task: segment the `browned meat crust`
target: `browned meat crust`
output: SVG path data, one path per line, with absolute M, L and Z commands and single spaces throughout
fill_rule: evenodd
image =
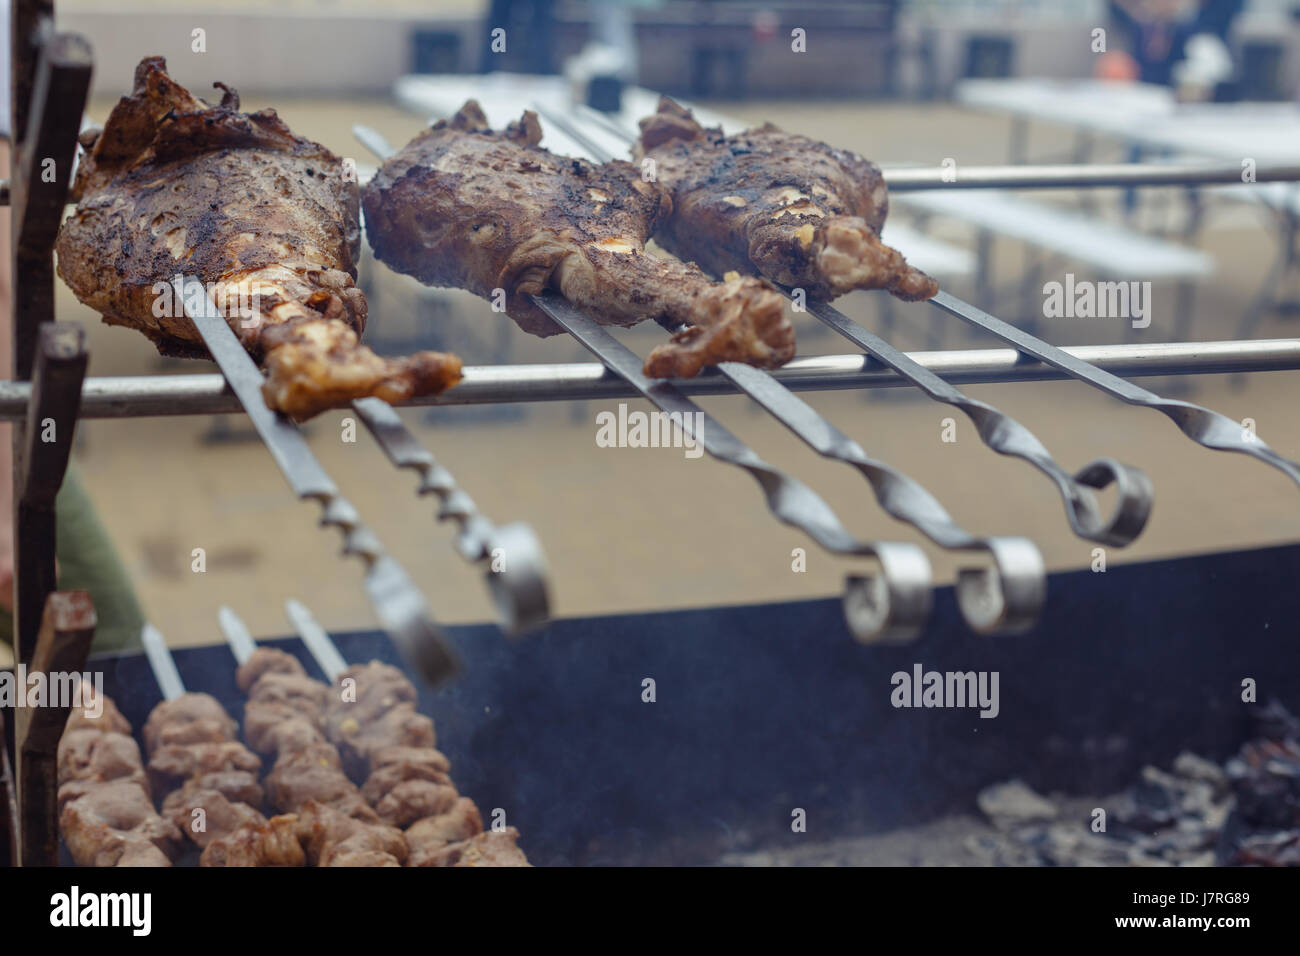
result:
M 209 106 L 168 78 L 162 57 L 149 57 L 137 66 L 133 93 L 118 102 L 100 135 L 90 138 L 72 190 L 80 205 L 62 227 L 57 244 L 59 273 L 83 302 L 102 314 L 107 323 L 134 327 L 149 337 L 163 354 L 207 357 L 201 338 L 165 286 L 182 273 L 212 284 L 215 301 L 242 342 L 269 372 L 263 391 L 268 405 L 300 419 L 370 394 L 392 402 L 443 391 L 461 379 L 458 358 L 428 351 L 400 360 L 385 360 L 358 343 L 366 319 L 366 301 L 355 283 L 360 238 L 357 185 L 340 158 L 319 144 L 295 136 L 272 110 L 241 114 L 237 95 L 226 86 L 219 106 Z
M 642 134 L 635 152 L 638 158 L 653 158 L 656 179 L 672 193 L 672 213 L 659 221 L 653 237 L 668 250 L 720 276 L 733 269 L 760 274 L 786 286 L 803 288 L 811 298 L 830 299 L 856 289 L 885 289 L 907 301 L 927 299 L 938 293 L 937 282 L 907 264 L 902 256 L 879 239 L 888 209 L 887 189 L 878 167 L 860 156 L 802 136 L 785 133 L 769 123 L 729 138 L 719 129 L 705 129 L 682 107 L 664 96 L 656 114 L 641 121 Z
M 692 265 L 648 255 L 644 244 L 657 223 L 669 214 L 672 204 L 665 190 L 641 179 L 636 168 L 623 161 L 598 165 L 558 156 L 537 146 L 542 134 L 535 114 L 527 112 L 504 132 L 492 132 L 478 104 L 471 99 L 450 122 L 438 122 L 385 162 L 363 193 L 367 233 L 377 259 L 430 285 L 465 288 L 489 300 L 502 289 L 508 314 L 524 330 L 543 337 L 561 331 L 530 299 L 530 295 L 553 289 L 602 324 L 628 326 L 650 319 L 674 328 L 683 323 L 695 326 L 691 333 L 655 350 L 646 364 L 646 373 L 658 377 L 696 375 L 703 366 L 733 359 L 768 369 L 783 364 L 794 355 L 794 334 L 778 292 L 767 283 L 751 278 L 716 283 Z

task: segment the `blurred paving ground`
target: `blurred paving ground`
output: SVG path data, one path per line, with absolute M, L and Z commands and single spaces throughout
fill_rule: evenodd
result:
M 851 564 L 831 558 L 768 516 L 757 487 L 743 473 L 704 458 L 685 461 L 680 450 L 605 449 L 595 446 L 595 414 L 615 403 L 589 404 L 576 424 L 570 403 L 530 407 L 516 421 L 484 423 L 471 408 L 448 409 L 435 428 L 418 409 L 402 415 L 495 521 L 529 520 L 540 535 L 551 564 L 556 615 L 588 615 L 641 609 L 771 601 L 836 594 Z M 317 507 L 295 502 L 260 443 L 202 444 L 212 419 L 197 417 L 84 422 L 76 455 L 86 483 L 134 578 L 148 614 L 175 645 L 219 641 L 214 612 L 221 603 L 235 607 L 257 635 L 285 634 L 284 598 L 303 599 L 329 629 L 373 627 L 357 563 L 337 558 L 338 536 L 316 529 Z M 1119 562 L 1295 541 L 1300 534 L 1300 492 L 1278 472 L 1242 457 L 1212 453 L 1190 443 L 1161 414 L 1122 405 L 1078 383 L 968 387 L 1030 427 L 1068 469 L 1102 455 L 1137 464 L 1149 472 L 1157 489 L 1155 514 L 1138 544 L 1107 559 Z M 1031 467 L 991 453 L 959 414 L 956 444 L 940 442 L 941 421 L 953 411 L 896 389 L 865 395 L 814 393 L 809 401 L 874 455 L 922 481 L 971 531 L 1027 535 L 1039 544 L 1051 569 L 1087 566 L 1093 546 L 1070 535 L 1056 490 Z M 413 475 L 394 472 L 363 431 L 354 445 L 340 441 L 342 413 L 329 413 L 307 430 L 313 449 L 379 536 L 419 581 L 441 620 L 487 620 L 490 607 L 476 572 L 451 553 L 449 528 L 434 523 L 434 503 L 415 499 Z M 858 149 L 881 162 L 996 162 L 1005 157 L 1007 122 L 945 106 L 783 103 L 716 107 Z M 921 538 L 883 515 L 858 474 L 817 458 L 741 398 L 714 398 L 703 403 L 772 462 L 811 483 L 862 537 Z M 1193 338 L 1228 339 L 1275 250 L 1262 214 L 1227 205 L 1213 214 L 1203 244 L 1219 261 L 1219 275 L 1199 289 Z M 1192 379 L 1190 398 L 1238 419 L 1255 418 L 1259 434 L 1285 454 L 1300 458 L 1294 372 L 1257 374 L 1236 389 L 1222 375 Z M 367 162 L 348 129 L 362 119 L 400 144 L 420 128 L 420 120 L 379 101 L 263 101 L 246 94 L 245 109 L 274 105 L 296 131 Z M 162 362 L 141 335 L 104 326 L 59 285 L 59 318 L 82 318 L 90 331 L 91 375 L 212 370 L 207 363 Z M 572 340 L 534 340 L 509 325 L 515 362 L 585 361 Z M 1119 323 L 1075 320 L 1051 329 L 1061 344 L 1122 340 Z M 895 343 L 922 349 L 933 308 L 900 306 Z M 495 329 L 504 319 L 467 294 L 446 293 L 452 313 Z M 798 318 L 802 354 L 851 350 L 805 317 Z M 1157 318 L 1141 340 L 1169 340 L 1172 289 L 1156 285 Z M 945 347 L 993 347 L 952 321 L 943 325 Z M 858 294 L 839 303 L 850 313 L 876 325 L 873 294 Z M 1300 326 L 1270 317 L 1258 334 L 1260 338 L 1294 336 Z M 490 361 L 487 335 L 461 348 L 468 365 Z M 999 281 L 1013 279 L 1019 251 L 998 247 Z M 642 354 L 662 337 L 655 329 L 622 336 Z M 927 544 L 939 580 L 952 580 L 953 564 Z M 1032 145 L 1045 152 L 1069 145 L 1038 129 Z M 808 573 L 791 572 L 791 549 L 808 549 Z M 207 552 L 207 572 L 191 573 L 191 551 Z M 964 243 L 965 230 L 941 226 L 939 234 Z M 111 103 L 96 102 L 90 112 L 101 120 Z M 375 266 L 386 288 L 392 274 Z

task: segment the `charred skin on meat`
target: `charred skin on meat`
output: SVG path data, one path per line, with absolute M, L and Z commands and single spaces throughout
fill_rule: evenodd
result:
M 71 192 L 79 205 L 59 231 L 58 272 L 82 302 L 99 312 L 107 323 L 141 330 L 165 356 L 208 357 L 201 337 L 178 304 L 171 304 L 167 285 L 178 275 L 196 276 L 207 285 L 237 337 L 268 373 L 262 392 L 269 406 L 300 420 L 360 397 L 375 396 L 391 402 L 443 391 L 461 379 L 460 360 L 454 356 L 428 351 L 398 360 L 383 359 L 359 343 L 368 307 L 355 282 L 360 243 L 357 183 L 340 158 L 324 147 L 295 135 L 272 110 L 241 114 L 237 94 L 226 86 L 219 106 L 205 104 L 169 78 L 162 57 L 149 57 L 137 66 L 133 92 L 117 104 L 101 132 L 82 139 L 86 149 Z
M 858 155 L 766 124 L 733 136 L 701 126 L 689 111 L 664 96 L 655 114 L 641 121 L 641 137 L 633 152 L 639 160 L 653 159 L 656 179 L 672 193 L 672 213 L 659 221 L 654 237 L 664 248 L 719 275 L 737 269 L 762 275 L 782 285 L 803 288 L 811 298 L 828 300 L 857 289 L 885 289 L 906 302 L 929 299 L 939 291 L 935 280 L 907 264 L 902 255 L 879 240 L 888 210 L 887 189 L 879 167 Z
M 623 161 L 598 165 L 556 155 L 540 147 L 541 127 L 532 111 L 502 132 L 492 131 L 478 103 L 471 99 L 451 118 L 423 132 L 383 164 L 363 193 L 367 235 L 378 260 L 429 285 L 463 288 L 488 299 L 503 289 L 507 314 L 525 331 L 545 337 L 562 331 L 529 297 L 552 289 L 603 325 L 628 326 L 653 319 L 673 328 L 685 322 L 693 328 L 650 354 L 644 370 L 653 377 L 689 377 L 720 361 L 738 361 L 764 368 L 778 367 L 794 355 L 794 333 L 778 291 L 754 277 L 716 282 L 693 265 L 649 255 L 644 246 L 656 224 L 671 213 L 671 201 L 660 185 L 643 180 L 634 166 Z

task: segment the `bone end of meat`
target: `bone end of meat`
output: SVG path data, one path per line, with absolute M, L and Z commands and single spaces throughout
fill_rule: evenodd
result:
M 704 289 L 696 299 L 698 322 L 687 329 L 673 335 L 670 343 L 656 347 L 647 358 L 644 367 L 645 375 L 658 378 L 691 378 L 705 367 L 727 361 L 735 361 L 766 369 L 781 367 L 795 355 L 795 332 L 785 312 L 784 299 L 768 282 L 746 276 Z
M 816 298 L 833 298 L 857 289 L 885 289 L 904 301 L 921 301 L 934 297 L 940 288 L 934 279 L 907 263 L 900 253 L 883 243 L 861 218 L 844 216 L 830 218 L 813 231 L 810 251 L 818 283 L 808 292 Z

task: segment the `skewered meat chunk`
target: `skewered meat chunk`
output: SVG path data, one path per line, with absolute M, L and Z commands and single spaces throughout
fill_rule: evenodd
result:
M 179 745 L 170 744 L 156 749 L 148 762 L 148 770 L 152 783 L 161 793 L 180 785 L 189 778 L 219 771 L 242 771 L 255 772 L 261 769 L 261 760 L 240 742 L 227 740 Z
M 74 859 L 81 865 L 106 867 L 120 865 L 125 857 L 128 865 L 170 865 L 169 858 L 181 840 L 181 833 L 173 824 L 157 814 L 147 792 L 138 783 L 125 780 L 103 783 L 65 805 L 59 818 L 65 841 Z M 142 852 L 144 843 L 153 846 L 164 858 L 160 861 L 150 853 Z
M 82 708 L 71 713 L 58 750 L 60 829 L 74 861 L 83 866 L 167 866 L 182 836 L 175 826 L 155 812 L 138 746 L 130 735 L 131 727 L 109 698 L 103 697 L 100 717 L 89 717 Z
M 200 867 L 298 867 L 306 865 L 306 855 L 299 838 L 298 817 L 292 813 L 273 817 L 260 823 L 253 821 L 246 822 L 227 835 L 213 840 L 205 848 L 200 859 Z
M 472 801 L 459 795 L 450 778 L 450 761 L 435 748 L 432 720 L 427 725 L 427 740 L 411 743 L 409 715 L 419 694 L 400 669 L 375 661 L 348 669 L 338 679 L 349 681 L 354 694 L 329 698 L 325 726 L 331 741 L 366 765 L 355 774 L 367 777 L 361 793 L 384 822 L 407 827 L 405 837 L 409 853 L 408 866 L 442 866 L 459 865 L 506 866 L 530 865 L 514 843 L 518 835 L 513 828 L 484 842 L 481 815 Z
M 446 811 L 436 816 L 428 817 L 413 824 L 405 832 L 410 855 L 407 866 L 416 867 L 445 865 L 446 854 L 440 852 L 449 845 L 470 839 L 483 830 L 481 815 L 476 805 L 469 798 L 461 797 Z
M 345 699 L 340 692 L 329 695 L 325 715 L 326 736 L 338 746 L 346 770 L 353 778 L 364 778 L 371 769 L 372 754 L 380 748 L 394 746 L 432 748 L 436 741 L 432 720 L 415 710 L 416 690 L 398 668 L 376 661 L 363 666 L 350 668 L 340 676 L 340 680 L 355 680 L 355 700 Z
M 306 672 L 301 663 L 294 657 L 286 652 L 274 648 L 258 647 L 249 658 L 236 669 L 236 683 L 247 695 L 265 674 L 285 674 L 306 676 Z
M 143 785 L 145 776 L 138 747 L 133 738 L 126 734 L 113 732 L 100 732 L 93 729 L 84 728 L 65 733 L 60 740 L 57 760 L 59 779 L 61 787 L 77 783 L 100 783 L 124 779 Z
M 298 815 L 298 834 L 310 863 L 319 866 L 400 866 L 407 859 L 407 846 L 401 831 L 395 827 L 374 824 L 313 801 L 307 801 Z
M 939 289 L 934 280 L 907 264 L 901 254 L 879 241 L 888 209 L 887 189 L 878 166 L 855 154 L 765 125 L 734 136 L 700 126 L 689 111 L 664 96 L 656 114 L 643 120 L 635 156 L 654 160 L 656 178 L 672 192 L 672 212 L 658 221 L 654 237 L 664 248 L 720 276 L 732 270 L 761 274 L 783 285 L 803 288 L 814 299 L 831 299 L 855 289 L 885 289 L 907 301 L 930 299 Z
M 641 180 L 637 170 L 625 161 L 598 165 L 556 155 L 539 147 L 541 128 L 532 111 L 502 132 L 492 132 L 478 103 L 471 100 L 449 121 L 438 122 L 385 162 L 363 193 L 367 233 L 377 259 L 430 285 L 465 288 L 489 300 L 502 289 L 507 313 L 524 331 L 546 337 L 562 330 L 531 301 L 530 295 L 553 289 L 601 324 L 627 326 L 654 319 L 672 328 L 687 322 L 693 331 L 653 351 L 645 365 L 646 374 L 657 377 L 696 375 L 704 365 L 733 359 L 767 369 L 781 365 L 794 355 L 794 335 L 779 294 L 768 283 L 751 278 L 716 283 L 694 266 L 646 254 L 645 243 L 658 222 L 671 213 L 672 201 L 659 185 Z
M 264 782 L 269 803 L 294 821 L 294 834 L 303 862 L 323 866 L 400 866 L 407 853 L 400 831 L 379 823 L 379 817 L 344 773 L 338 750 L 324 738 L 323 724 L 326 701 L 333 693 L 327 685 L 309 678 L 296 658 L 277 650 L 260 647 L 237 671 L 236 680 L 250 698 L 245 708 L 246 734 L 254 746 L 276 755 L 275 765 Z M 256 865 L 268 852 L 290 860 L 282 841 L 288 838 L 273 826 L 250 821 L 222 840 L 214 840 L 203 854 L 201 865 Z
M 519 834 L 515 827 L 507 827 L 501 831 L 487 831 L 479 833 L 466 840 L 448 845 L 427 855 L 427 866 L 456 867 L 527 867 L 531 865 L 516 844 Z
M 172 744 L 179 745 L 204 742 L 230 741 L 236 739 L 238 726 L 216 699 L 210 695 L 201 693 L 185 693 L 173 700 L 164 700 L 152 710 L 144 725 L 143 734 L 146 750 L 151 754 L 161 746 Z
M 156 792 L 164 794 L 160 813 L 200 848 L 249 822 L 262 823 L 266 821 L 259 809 L 264 796 L 256 775 L 262 761 L 237 740 L 238 726 L 218 700 L 207 694 L 190 692 L 158 704 L 149 715 L 143 731 L 150 758 L 148 770 Z
M 73 708 L 65 726 L 65 734 L 75 730 L 92 729 L 104 732 L 111 732 L 130 735 L 132 727 L 109 697 L 101 693 L 97 695 L 90 685 L 82 684 L 83 706 L 79 708 Z M 94 711 L 98 711 L 97 717 L 90 714 Z
M 360 243 L 357 184 L 349 166 L 324 147 L 294 135 L 273 110 L 241 114 L 237 94 L 226 86 L 219 106 L 206 105 L 168 77 L 162 57 L 148 57 L 137 66 L 132 94 L 119 100 L 101 133 L 82 137 L 86 149 L 71 192 L 80 203 L 57 237 L 58 272 L 80 299 L 111 323 L 142 331 L 164 355 L 207 357 L 203 340 L 167 287 L 176 275 L 201 279 L 241 342 L 269 373 L 262 392 L 268 405 L 300 420 L 371 394 L 391 402 L 441 392 L 461 379 L 457 357 L 428 351 L 400 360 L 383 359 L 359 343 L 368 308 L 355 282 Z

